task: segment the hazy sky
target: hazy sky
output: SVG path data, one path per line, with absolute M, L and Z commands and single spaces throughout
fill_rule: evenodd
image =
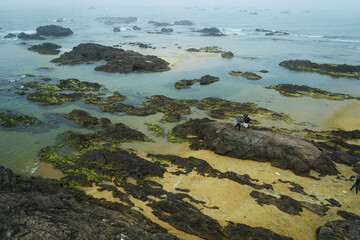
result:
M 223 1 L 215 0 L 125 0 L 61 0 L 57 1 L 51 0 L 0 0 L 0 5 L 3 9 L 7 7 L 32 7 L 49 6 L 84 7 L 94 6 L 97 7 L 126 6 L 130 5 L 147 6 L 184 6 L 207 7 L 226 7 L 249 8 L 261 8 L 278 9 L 301 10 L 305 9 L 314 10 L 329 10 L 340 9 L 358 11 L 360 10 L 360 0 L 245 0 L 221 0 Z

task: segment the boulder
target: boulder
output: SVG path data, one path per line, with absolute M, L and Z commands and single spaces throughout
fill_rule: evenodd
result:
M 197 32 L 203 33 L 202 36 L 224 36 L 226 35 L 222 33 L 218 28 L 214 27 L 210 28 L 204 28 L 201 30 L 194 31 Z
M 221 54 L 221 57 L 224 58 L 230 58 L 234 57 L 234 55 L 231 51 L 227 51 L 227 52 Z
M 39 35 L 48 36 L 62 37 L 71 35 L 73 33 L 71 29 L 62 27 L 63 26 L 55 25 L 47 25 L 45 26 L 41 26 L 36 29 L 36 31 Z
M 132 29 L 133 30 L 137 31 L 140 30 L 141 30 L 141 28 L 137 26 L 133 26 Z
M 309 176 L 311 169 L 317 172 L 321 175 L 334 175 L 339 173 L 333 161 L 333 157 L 331 153 L 323 152 L 311 141 L 299 136 L 294 136 L 289 134 L 258 129 L 249 129 L 241 131 L 234 131 L 234 126 L 228 123 L 223 123 L 205 118 L 203 119 L 194 119 L 173 128 L 171 133 L 176 137 L 187 139 L 188 134 L 198 136 L 192 142 L 201 148 L 213 150 L 216 154 L 224 155 L 241 159 L 248 159 L 263 162 L 271 162 L 272 165 L 283 169 L 289 169 L 298 175 L 305 176 Z
M 120 30 L 121 32 L 120 27 L 114 27 L 113 30 L 113 32 L 120 32 Z
M 172 33 L 174 30 L 171 28 L 162 28 L 161 31 L 161 33 Z
M 11 38 L 15 38 L 18 36 L 16 34 L 10 33 L 6 35 L 5 34 L 4 39 Z
M 41 37 L 38 33 L 32 34 L 27 34 L 23 32 L 22 32 L 16 36 L 19 37 L 17 38 L 24 40 L 43 40 L 46 38 Z
M 61 50 L 57 50 L 61 48 L 61 46 L 56 44 L 50 43 L 44 43 L 41 45 L 34 45 L 27 49 L 33 51 L 34 51 L 40 54 L 56 55 L 61 52 L 59 51 Z
M 201 86 L 202 85 L 207 85 L 215 82 L 220 80 L 220 78 L 218 77 L 213 76 L 209 75 L 205 75 L 201 77 L 199 82 Z
M 190 26 L 195 24 L 189 20 L 178 20 L 180 21 L 175 21 L 173 25 L 179 25 Z
M 156 27 L 165 27 L 172 26 L 172 24 L 165 22 L 150 21 L 149 20 L 148 24 L 151 24 L 155 26 Z

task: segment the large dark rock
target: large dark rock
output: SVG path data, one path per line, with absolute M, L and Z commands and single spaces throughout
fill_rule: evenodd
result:
M 328 222 L 323 226 L 317 229 L 317 240 L 345 240 L 343 239 L 355 240 L 360 239 L 360 221 L 348 220 L 334 220 L 336 221 L 332 221 Z
M 188 139 L 199 148 L 203 148 L 212 150 L 218 154 L 243 159 L 249 159 L 264 162 L 271 162 L 272 165 L 283 169 L 289 169 L 298 175 L 309 176 L 310 170 L 313 170 L 322 175 L 334 175 L 338 173 L 335 164 L 331 161 L 333 157 L 331 153 L 323 152 L 311 141 L 299 136 L 294 136 L 289 134 L 269 131 L 270 130 L 261 130 L 249 129 L 241 131 L 234 131 L 234 126 L 228 123 L 222 123 L 207 119 L 194 119 L 173 128 L 172 132 L 174 136 L 187 140 L 187 134 L 197 136 L 197 138 Z
M 5 34 L 4 39 L 11 38 L 16 38 L 17 36 L 17 35 L 13 33 L 10 33 L 6 35 Z
M 60 182 L 56 180 L 47 180 L 40 178 L 35 178 L 27 179 L 15 176 L 10 170 L 0 167 L 0 188 L 1 192 L 0 211 L 0 236 L 9 236 L 4 239 L 37 239 L 41 240 L 54 239 L 123 239 L 156 240 L 161 239 L 178 240 L 178 238 L 167 233 L 165 229 L 154 223 L 140 213 L 123 204 L 104 201 L 92 198 L 79 191 L 68 191 L 61 187 Z M 11 183 L 5 182 L 9 177 Z M 11 187 L 4 187 L 4 184 Z
M 161 33 L 171 33 L 175 31 L 171 28 L 162 28 L 161 31 Z
M 222 33 L 218 28 L 214 27 L 210 28 L 204 28 L 200 30 L 194 31 L 197 32 L 203 33 L 202 34 L 202 36 L 224 36 L 226 35 Z
M 16 36 L 19 37 L 17 38 L 24 40 L 43 40 L 46 38 L 41 37 L 38 33 L 32 34 L 27 34 L 23 32 L 22 32 Z
M 279 65 L 292 70 L 305 71 L 316 72 L 329 75 L 336 77 L 349 77 L 353 78 L 360 79 L 360 65 L 355 66 L 351 65 L 343 64 L 320 64 L 312 62 L 308 60 L 288 60 L 280 63 Z
M 172 26 L 172 24 L 165 22 L 150 21 L 149 20 L 148 24 L 151 24 L 155 26 L 156 27 L 165 27 Z
M 195 24 L 191 21 L 189 20 L 178 20 L 180 21 L 175 21 L 173 25 L 181 25 L 190 26 Z
M 57 50 L 61 48 L 61 46 L 56 44 L 50 43 L 44 43 L 41 45 L 34 45 L 27 49 L 29 50 L 37 52 L 40 54 L 43 54 L 56 55 L 61 52 L 59 51 L 61 50 Z
M 98 118 L 90 116 L 87 112 L 82 110 L 76 109 L 75 109 L 70 112 L 71 113 L 65 114 L 59 114 L 62 116 L 67 119 L 72 120 L 79 125 L 85 127 L 94 127 L 98 125 L 105 127 L 111 124 L 111 122 L 109 119 L 105 118 L 98 119 Z
M 220 78 L 218 77 L 213 76 L 209 75 L 206 75 L 201 77 L 199 82 L 201 86 L 202 85 L 207 85 L 215 82 L 220 80 Z
M 36 32 L 41 35 L 46 36 L 52 36 L 59 37 L 68 36 L 74 33 L 69 28 L 65 28 L 61 26 L 55 25 L 47 25 L 45 26 L 41 26 L 36 29 Z
M 140 71 L 157 72 L 170 70 L 169 63 L 155 56 L 149 55 L 144 55 L 130 50 L 126 51 L 122 49 L 105 46 L 97 44 L 88 43 L 86 44 L 81 44 L 73 48 L 71 52 L 64 53 L 58 58 L 52 60 L 52 62 L 59 63 L 63 65 L 73 65 L 87 63 L 92 63 L 104 60 L 108 63 L 104 64 L 95 68 L 96 71 L 99 71 L 115 73 L 128 73 L 134 71 Z

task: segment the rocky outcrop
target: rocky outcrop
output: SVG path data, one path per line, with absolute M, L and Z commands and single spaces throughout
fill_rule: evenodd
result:
M 5 34 L 4 39 L 12 38 L 16 38 L 17 36 L 17 35 L 13 33 L 10 33 L 6 35 Z
M 209 75 L 205 75 L 201 77 L 199 81 L 200 85 L 207 85 L 215 82 L 220 80 L 220 78 L 218 77 L 213 76 Z
M 155 240 L 162 239 L 179 240 L 175 236 L 168 234 L 166 230 L 150 220 L 140 213 L 122 204 L 109 202 L 92 198 L 77 190 L 70 191 L 64 189 L 59 181 L 55 180 L 47 180 L 40 178 L 32 178 L 28 179 L 14 175 L 10 170 L 0 167 L 0 189 L 1 193 L 0 210 L 0 236 L 5 237 L 4 239 L 38 239 L 42 240 L 49 239 L 131 239 L 147 240 L 150 239 Z
M 133 26 L 132 29 L 132 30 L 137 31 L 141 30 L 141 28 L 137 26 Z
M 99 71 L 115 73 L 129 73 L 133 71 L 160 72 L 170 70 L 169 63 L 155 56 L 148 55 L 144 55 L 130 50 L 126 51 L 122 49 L 105 46 L 97 44 L 88 43 L 86 44 L 81 44 L 73 48 L 71 52 L 64 53 L 58 58 L 52 60 L 52 62 L 59 63 L 62 65 L 72 65 L 97 62 L 103 60 L 107 62 L 105 65 L 102 65 L 95 68 L 96 71 Z
M 258 74 L 250 72 L 233 71 L 229 72 L 230 75 L 235 76 L 241 76 L 249 80 L 260 80 L 261 78 L 262 77 L 258 75 Z
M 221 54 L 221 57 L 224 58 L 230 58 L 234 57 L 234 56 L 233 52 L 229 51 L 226 52 Z
M 33 51 L 34 51 L 40 54 L 56 55 L 61 52 L 59 51 L 61 50 L 57 50 L 61 48 L 61 46 L 56 44 L 50 43 L 44 43 L 41 45 L 34 45 L 27 49 Z
M 162 28 L 161 31 L 161 33 L 171 33 L 175 31 L 171 28 Z
M 201 79 L 184 80 L 186 79 L 180 80 L 174 83 L 175 88 L 180 89 L 190 88 L 191 86 L 197 82 L 199 82 L 201 86 L 202 85 L 207 85 L 215 82 L 220 80 L 220 78 L 219 77 L 215 77 L 210 75 L 205 75 L 200 78 Z
M 110 125 L 111 123 L 111 121 L 109 119 L 105 118 L 101 118 L 99 119 L 95 117 L 93 117 L 85 111 L 77 109 L 75 109 L 70 112 L 71 113 L 65 114 L 58 114 L 61 116 L 67 119 L 72 120 L 79 125 L 83 127 L 94 127 L 98 125 L 99 125 L 102 127 L 106 127 Z
M 42 122 L 35 117 L 33 117 L 26 115 L 21 115 L 14 113 L 11 111 L 1 111 L 0 114 L 0 126 L 9 127 L 14 127 L 18 125 L 26 126 L 31 125 L 36 123 L 40 124 Z
M 293 136 L 288 134 L 263 130 L 249 129 L 241 131 L 234 131 L 232 124 L 217 122 L 212 120 L 206 119 L 194 119 L 173 128 L 172 132 L 174 136 L 191 141 L 193 149 L 200 148 L 213 150 L 217 154 L 229 156 L 242 159 L 247 159 L 264 162 L 271 162 L 272 165 L 283 169 L 289 169 L 298 175 L 305 176 L 309 176 L 311 169 L 317 172 L 321 175 L 331 175 L 338 174 L 338 170 L 333 162 L 334 158 L 331 153 L 323 152 L 311 141 L 299 136 Z M 196 138 L 187 138 L 188 134 L 196 136 Z
M 156 27 L 165 27 L 172 26 L 172 24 L 165 22 L 150 21 L 149 20 L 148 24 L 151 24 L 155 26 Z
M 269 89 L 273 89 L 277 90 L 281 94 L 285 96 L 292 97 L 296 97 L 309 96 L 318 99 L 338 100 L 339 101 L 349 99 L 354 99 L 356 98 L 348 94 L 333 93 L 316 88 L 309 87 L 304 85 L 284 84 L 278 84 L 276 85 L 272 85 L 265 88 Z
M 114 27 L 113 30 L 113 32 L 120 32 L 121 31 L 120 27 Z
M 37 33 L 31 34 L 27 34 L 23 32 L 22 32 L 16 36 L 19 37 L 17 38 L 24 40 L 44 40 L 46 39 L 42 37 Z
M 195 31 L 195 32 L 199 32 L 203 34 L 200 36 L 224 36 L 226 35 L 222 33 L 218 28 L 214 27 L 210 28 L 204 28 L 200 30 Z
M 57 25 L 47 25 L 45 26 L 41 26 L 36 29 L 36 32 L 40 35 L 47 36 L 62 37 L 70 35 L 74 33 L 69 28 L 65 28 L 61 26 Z
M 350 240 L 360 239 L 360 216 L 344 211 L 338 211 L 338 215 L 342 216 L 345 220 L 337 220 L 328 222 L 323 226 L 317 229 L 317 240 L 331 240 L 352 239 Z
M 190 26 L 195 24 L 191 21 L 189 20 L 178 20 L 180 21 L 175 21 L 173 25 L 179 25 Z
M 99 17 L 94 20 L 96 20 L 105 24 L 111 22 L 113 24 L 117 23 L 120 24 L 127 24 L 136 22 L 138 20 L 137 17 L 112 17 L 106 16 L 108 17 Z
M 360 65 L 356 66 L 344 64 L 322 64 L 314 63 L 308 60 L 288 60 L 280 63 L 279 65 L 292 70 L 305 71 L 316 72 L 329 75 L 336 77 L 348 77 L 353 78 L 360 79 Z

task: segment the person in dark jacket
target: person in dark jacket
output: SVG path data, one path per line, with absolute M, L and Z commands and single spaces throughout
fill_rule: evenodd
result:
M 244 121 L 243 126 L 245 129 L 248 128 L 248 125 L 251 119 L 250 118 L 249 116 L 248 118 L 248 114 L 243 115 L 244 117 Z
M 241 116 L 238 116 L 237 121 L 237 125 L 236 123 L 235 129 L 235 131 L 237 127 L 238 127 L 240 131 L 241 123 L 242 121 Z
M 358 175 L 355 183 L 350 189 L 350 192 L 355 186 L 356 192 L 357 195 L 358 193 L 358 192 L 360 184 L 360 175 Z

